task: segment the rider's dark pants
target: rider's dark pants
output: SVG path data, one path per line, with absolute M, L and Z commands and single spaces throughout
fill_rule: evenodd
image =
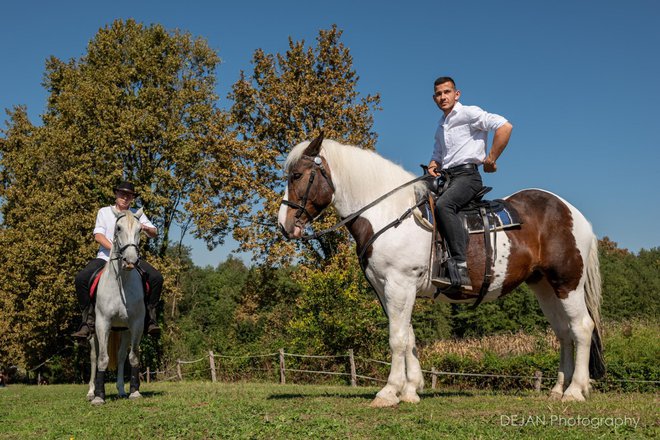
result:
M 86 267 L 77 274 L 75 278 L 75 287 L 81 310 L 85 310 L 89 306 L 90 302 L 89 290 L 90 286 L 90 279 L 93 273 L 99 268 L 105 265 L 107 261 L 97 258 L 88 263 Z M 139 265 L 146 273 L 148 278 L 148 282 L 150 286 L 149 304 L 157 304 L 160 298 L 163 284 L 163 277 L 156 269 L 144 260 L 140 260 Z
M 483 185 L 480 173 L 476 167 L 468 169 L 464 167 L 458 167 L 453 169 L 445 170 L 450 178 L 448 187 L 436 202 L 437 217 L 439 221 L 438 227 L 442 236 L 447 240 L 450 256 L 457 262 L 466 262 L 466 250 L 468 238 L 463 226 L 462 222 L 458 215 L 458 211 L 470 202 L 475 195 L 480 191 Z

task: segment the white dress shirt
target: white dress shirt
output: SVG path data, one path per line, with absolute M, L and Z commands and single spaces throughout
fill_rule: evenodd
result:
M 500 115 L 489 113 L 476 106 L 464 106 L 460 102 L 456 102 L 451 112 L 440 119 L 435 135 L 435 142 L 434 151 L 431 159 L 437 161 L 441 170 L 465 164 L 481 164 L 486 156 L 486 146 L 489 131 L 495 131 L 508 121 Z
M 116 217 L 112 210 L 112 206 L 100 208 L 97 214 L 96 222 L 93 234 L 101 233 L 112 243 L 114 237 L 114 233 L 116 222 Z M 97 257 L 108 261 L 109 257 L 110 249 L 108 249 L 103 246 L 99 246 Z M 155 228 L 155 227 L 144 213 L 138 220 L 143 224 L 151 228 Z M 131 208 L 132 213 L 136 211 Z

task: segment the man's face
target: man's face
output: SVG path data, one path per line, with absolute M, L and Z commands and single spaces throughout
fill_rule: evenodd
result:
M 125 210 L 129 208 L 135 198 L 133 194 L 121 190 L 115 192 L 116 199 L 116 203 L 117 207 L 121 210 Z
M 456 90 L 454 86 L 451 82 L 446 82 L 435 86 L 433 98 L 437 106 L 443 111 L 445 115 L 449 114 L 458 100 L 460 96 L 460 91 Z

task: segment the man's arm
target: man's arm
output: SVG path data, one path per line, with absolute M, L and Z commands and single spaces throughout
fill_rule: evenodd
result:
M 491 173 L 497 171 L 497 167 L 496 162 L 508 143 L 512 132 L 512 123 L 507 122 L 495 131 L 495 133 L 490 151 L 488 155 L 483 162 L 483 168 L 485 172 Z
M 157 228 L 153 227 L 150 227 L 142 223 L 141 222 L 141 227 L 142 229 L 149 238 L 155 238 L 157 235 Z
M 107 239 L 103 233 L 95 233 L 94 236 L 95 241 L 105 248 L 109 250 L 112 246 L 112 243 Z

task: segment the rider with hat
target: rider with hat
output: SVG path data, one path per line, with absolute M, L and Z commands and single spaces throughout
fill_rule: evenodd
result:
M 433 176 L 438 176 L 442 173 L 449 177 L 449 185 L 436 202 L 437 213 L 440 232 L 447 242 L 450 258 L 447 263 L 451 287 L 471 286 L 466 260 L 467 236 L 458 214 L 459 210 L 470 202 L 483 186 L 478 167 L 481 163 L 485 172 L 491 173 L 497 170 L 496 161 L 506 146 L 511 136 L 512 126 L 504 117 L 487 112 L 476 106 L 465 106 L 458 102 L 461 92 L 457 90 L 454 80 L 450 77 L 440 77 L 434 81 L 434 101 L 443 114 L 436 131 L 433 155 L 428 166 L 428 172 Z M 490 152 L 486 155 L 487 138 L 490 131 L 495 132 Z
M 116 222 L 116 218 L 112 211 L 112 206 L 107 206 L 98 210 L 95 227 L 93 232 L 95 241 L 100 245 L 96 258 L 90 261 L 85 268 L 76 275 L 75 280 L 76 291 L 82 313 L 82 322 L 78 330 L 72 336 L 80 338 L 88 338 L 94 331 L 95 316 L 94 311 L 94 304 L 90 297 L 90 279 L 97 270 L 105 266 L 109 259 Z M 159 335 L 160 331 L 157 321 L 157 307 L 163 284 L 163 277 L 156 269 L 144 260 L 139 260 L 139 267 L 146 275 L 150 289 L 147 305 L 148 321 L 147 332 L 153 336 Z M 115 196 L 115 203 L 114 207 L 120 211 L 127 211 L 137 196 L 134 185 L 129 182 L 124 181 L 113 189 Z M 144 214 L 138 219 L 142 229 L 148 237 L 153 238 L 157 236 L 157 229 Z

